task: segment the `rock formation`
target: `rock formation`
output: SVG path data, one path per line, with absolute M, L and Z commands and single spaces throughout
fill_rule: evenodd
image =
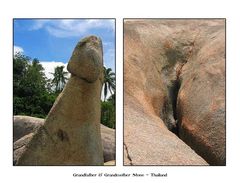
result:
M 26 147 L 23 153 L 16 163 L 18 165 L 103 165 L 103 154 L 100 130 L 100 97 L 103 79 L 103 72 L 102 43 L 100 39 L 94 36 L 90 36 L 83 39 L 76 45 L 67 67 L 68 71 L 72 74 L 63 91 L 56 100 L 45 121 L 44 125 L 39 128 Z
M 207 29 L 205 33 L 198 38 L 199 46 L 198 50 L 193 57 L 183 68 L 180 76 L 181 86 L 179 90 L 177 106 L 177 111 L 179 123 L 179 136 L 211 165 L 226 165 L 226 157 L 225 120 L 225 37 L 224 24 L 220 24 L 219 27 L 214 27 Z
M 116 147 L 115 134 L 115 130 L 107 127 L 101 124 L 101 133 L 103 148 L 104 162 L 106 162 L 111 161 L 116 159 Z
M 44 119 L 38 118 L 27 116 L 14 116 L 13 122 L 13 136 L 14 142 L 26 135 L 27 135 L 36 131 L 39 127 L 43 125 L 44 121 Z
M 34 134 L 35 133 L 30 133 L 26 135 L 15 141 L 13 145 L 13 165 L 17 165 L 15 164 L 19 161 L 18 160 L 22 155 L 26 149 L 27 146 L 31 140 Z
M 13 126 L 14 132 L 13 136 L 14 138 L 14 149 L 13 147 L 14 153 L 14 166 L 21 155 L 24 151 L 27 145 L 31 139 L 33 135 L 37 130 L 40 127 L 44 124 L 44 119 L 40 118 L 33 117 L 27 116 L 21 116 L 17 115 L 19 116 L 14 116 Z M 115 130 L 107 127 L 101 124 L 101 134 L 103 149 L 104 162 L 108 162 L 114 160 L 115 160 L 115 149 L 116 151 L 115 142 Z
M 207 165 L 206 161 L 211 165 L 225 165 L 225 23 L 224 19 L 188 20 L 141 19 L 135 20 L 131 19 L 124 22 L 124 147 L 124 165 Z

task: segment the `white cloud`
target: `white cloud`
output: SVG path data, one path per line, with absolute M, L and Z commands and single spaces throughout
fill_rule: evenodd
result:
M 14 45 L 14 55 L 17 53 L 23 53 L 24 51 L 22 47 Z
M 98 29 L 102 28 L 112 31 L 115 29 L 115 25 L 114 20 L 106 19 L 63 19 L 61 20 L 36 20 L 32 26 L 29 30 L 33 30 L 44 29 L 50 33 L 48 34 L 50 34 L 56 37 L 62 37 L 60 38 L 69 37 L 74 37 L 79 36 L 85 34 L 90 30 L 98 28 Z
M 64 69 L 64 71 L 67 71 L 67 63 L 52 61 L 40 61 L 40 62 L 45 70 L 45 74 L 48 79 L 53 79 L 53 75 L 50 73 L 54 73 L 54 68 L 58 66 L 65 66 Z M 70 76 L 70 75 L 71 74 L 67 75 Z
M 50 21 L 51 20 L 40 19 L 42 20 L 38 20 L 34 21 L 34 24 L 28 29 L 31 30 L 38 30 L 44 27 L 44 25 Z

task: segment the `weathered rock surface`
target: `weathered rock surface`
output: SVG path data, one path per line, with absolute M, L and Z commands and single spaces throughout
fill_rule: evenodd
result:
M 125 164 L 140 165 L 202 165 L 207 164 L 202 158 L 206 160 L 212 165 L 220 165 L 225 156 L 225 122 L 224 115 L 225 107 L 224 103 L 225 91 L 225 71 L 224 42 L 225 38 L 224 33 L 224 19 L 206 20 L 142 20 L 135 20 L 125 21 L 124 26 L 124 130 L 125 156 L 124 160 Z M 183 141 L 170 131 L 179 134 Z M 213 161 L 209 160 L 213 157 L 210 153 L 216 155 Z M 212 110 L 209 109 L 208 103 L 212 103 Z M 189 79 L 193 79 L 194 84 L 189 83 Z M 209 93 L 211 87 L 214 93 Z M 196 79 L 192 76 L 197 74 Z M 203 73 L 201 77 L 199 73 Z
M 167 129 L 164 125 L 163 121 L 156 116 L 147 114 L 144 110 L 139 104 L 135 105 L 127 104 L 129 105 L 125 105 L 124 138 L 125 147 L 124 151 L 124 164 L 127 165 L 208 165 L 204 159 L 199 156 L 188 146 L 174 134 Z
M 14 116 L 13 123 L 13 134 L 14 142 L 26 135 L 27 135 L 36 131 L 39 127 L 43 125 L 44 121 L 44 119 L 33 117 L 27 116 L 23 116 L 17 115 L 19 116 Z
M 112 129 L 105 126 L 101 124 L 101 133 L 103 148 L 104 162 L 109 162 L 107 161 L 115 160 L 116 158 L 116 151 L 115 134 L 115 130 Z
M 15 166 L 18 160 L 22 155 L 23 153 L 26 149 L 26 147 L 32 138 L 34 134 L 35 133 L 30 133 L 22 137 L 16 141 L 14 142 L 13 153 L 13 163 Z
M 177 111 L 179 122 L 179 136 L 211 165 L 226 165 L 226 157 L 225 120 L 225 35 L 224 22 L 217 27 L 209 27 L 205 32 L 200 35 L 197 41 L 199 48 L 192 59 L 188 61 L 183 68 L 180 76 L 181 82 L 181 86 L 179 91 L 177 107 Z
M 45 121 L 44 125 L 39 128 L 26 147 L 23 153 L 16 163 L 18 165 L 103 165 L 103 154 L 100 130 L 100 96 L 101 92 L 103 75 L 102 44 L 100 39 L 94 36 L 89 36 L 78 43 L 69 62 L 68 69 L 71 74 L 70 78 L 64 89 L 55 102 Z M 85 71 L 81 74 L 74 68 L 80 68 Z M 101 73 L 97 71 L 101 69 Z
M 32 135 L 36 132 L 38 128 L 44 124 L 44 119 L 40 118 L 25 116 L 14 116 L 13 127 L 14 125 L 14 163 L 15 165 L 17 161 L 21 155 L 25 148 L 24 146 L 28 144 L 30 140 L 29 140 Z M 101 135 L 103 147 L 103 150 L 104 162 L 109 162 L 107 161 L 115 160 L 116 153 L 115 136 L 115 130 L 107 127 L 101 124 Z

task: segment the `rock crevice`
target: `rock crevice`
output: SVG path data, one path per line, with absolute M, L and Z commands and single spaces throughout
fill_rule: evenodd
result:
M 124 143 L 124 147 L 126 154 L 127 159 L 128 159 L 130 165 L 133 165 L 132 160 L 132 158 L 130 156 L 127 145 L 125 144 L 127 143 Z
M 225 24 L 224 19 L 194 20 L 165 20 L 133 20 L 124 22 L 124 132 L 124 140 L 128 145 L 128 149 L 131 153 L 132 164 L 137 165 L 173 165 L 200 165 L 207 164 L 200 158 L 204 158 L 211 165 L 224 165 L 226 156 L 225 151 L 225 57 Z M 126 164 L 129 164 L 129 160 L 126 156 Z M 193 153 L 190 149 L 194 149 Z M 161 159 L 158 159 L 158 154 Z

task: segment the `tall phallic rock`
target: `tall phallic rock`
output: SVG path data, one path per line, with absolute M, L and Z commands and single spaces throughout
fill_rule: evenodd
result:
M 21 156 L 16 163 L 18 165 L 103 165 L 103 154 L 100 130 L 100 98 L 103 79 L 103 62 L 102 43 L 99 37 L 90 36 L 81 40 L 76 46 L 73 52 L 67 67 L 68 71 L 72 74 L 64 89 L 55 102 L 45 121 L 44 125 L 39 128 L 25 148 L 25 149 Z
M 156 20 L 133 19 L 124 21 L 124 147 L 124 165 L 208 165 L 223 165 L 225 161 L 225 107 L 224 103 L 225 93 L 225 54 L 224 50 L 225 44 L 224 27 L 225 23 L 223 19 L 207 20 L 166 20 L 162 19 Z

